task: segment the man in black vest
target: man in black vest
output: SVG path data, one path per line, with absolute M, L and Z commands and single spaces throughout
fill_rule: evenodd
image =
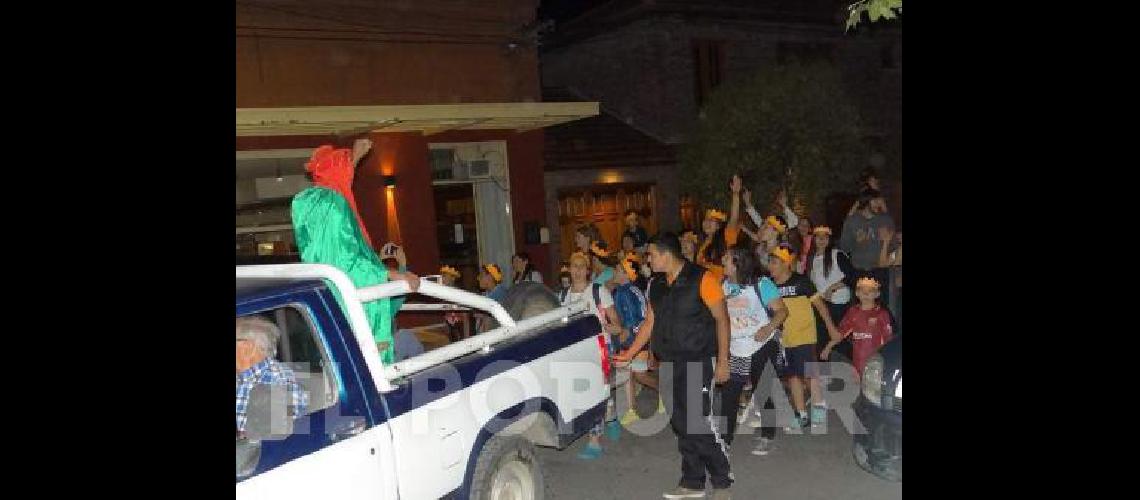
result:
M 672 408 L 671 425 L 678 438 L 678 447 L 682 457 L 682 478 L 677 488 L 664 494 L 664 498 L 704 498 L 706 470 L 714 489 L 714 499 L 730 499 L 729 490 L 732 480 L 727 447 L 714 421 L 712 399 L 715 386 L 729 380 L 728 345 L 730 326 L 723 290 L 716 276 L 684 258 L 678 237 L 671 232 L 650 238 L 648 253 L 653 270 L 664 275 L 654 277 L 649 284 L 647 316 L 633 344 L 615 357 L 615 361 L 627 362 L 648 343 L 661 363 L 661 394 L 667 406 Z

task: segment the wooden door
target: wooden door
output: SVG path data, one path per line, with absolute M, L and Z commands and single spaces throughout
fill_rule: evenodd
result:
M 641 216 L 642 225 L 650 235 L 655 234 L 658 226 L 656 211 L 656 193 L 655 186 L 651 184 L 598 184 L 590 186 L 563 190 L 559 194 L 559 217 L 562 260 L 566 260 L 575 249 L 574 245 L 576 227 L 591 222 L 596 225 L 609 248 L 614 249 L 620 248 L 622 234 L 625 230 L 624 215 L 627 210 L 636 210 Z

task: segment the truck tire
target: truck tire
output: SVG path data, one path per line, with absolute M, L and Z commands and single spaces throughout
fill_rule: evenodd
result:
M 540 463 L 532 444 L 518 436 L 496 436 L 490 438 L 483 447 L 476 462 L 470 492 L 470 500 L 540 500 L 544 498 L 544 480 Z

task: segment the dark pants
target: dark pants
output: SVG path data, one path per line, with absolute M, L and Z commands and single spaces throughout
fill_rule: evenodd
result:
M 713 391 L 719 390 L 713 382 L 714 369 L 711 357 L 701 360 L 662 362 L 661 371 L 662 395 L 665 400 L 666 407 L 672 409 L 671 426 L 678 439 L 678 449 L 682 457 L 682 476 L 680 486 L 696 490 L 705 489 L 706 471 L 714 488 L 720 489 L 729 488 L 732 483 L 726 445 L 713 421 Z
M 752 355 L 749 379 L 754 389 L 754 400 L 760 401 L 764 411 L 764 416 L 771 420 L 762 419 L 762 424 L 775 424 L 775 407 L 770 396 L 773 383 L 778 377 L 775 366 L 777 353 L 779 348 L 777 341 L 767 343 Z M 732 444 L 737 426 L 737 416 L 739 405 L 739 398 L 744 388 L 744 381 L 733 377 L 724 386 L 721 398 L 720 414 L 725 419 L 726 431 L 722 437 L 728 445 Z M 760 428 L 760 436 L 769 439 L 774 439 L 776 427 L 771 425 Z M 766 366 L 769 373 L 762 373 Z M 764 375 L 763 381 L 759 378 Z

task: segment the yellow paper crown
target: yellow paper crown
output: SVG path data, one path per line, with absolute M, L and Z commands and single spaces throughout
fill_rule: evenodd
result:
M 727 219 L 727 215 L 723 212 L 716 209 L 711 209 L 706 212 L 706 218 L 710 218 L 724 223 Z
M 833 234 L 831 229 L 826 226 L 816 226 L 813 230 L 813 234 L 825 234 L 829 236 Z
M 449 275 L 457 279 L 461 277 L 462 275 L 458 270 L 448 265 L 444 265 L 440 270 L 440 275 Z
M 591 243 L 590 250 L 596 255 L 600 257 L 607 257 L 610 255 L 607 250 L 603 249 L 599 246 L 597 241 Z
M 502 281 L 502 272 L 496 264 L 490 263 L 492 264 L 484 264 L 483 267 L 484 269 L 494 280 L 497 283 Z
M 782 260 L 787 264 L 791 264 L 794 259 L 790 251 L 786 248 L 782 247 L 779 247 L 771 250 L 770 254 Z
M 641 258 L 636 252 L 632 251 L 625 252 L 624 260 L 630 260 L 634 262 L 641 263 Z
M 786 225 L 782 224 L 775 216 L 768 216 L 765 221 L 769 225 L 775 229 L 781 234 L 785 233 L 787 229 Z
M 621 263 L 623 269 L 630 280 L 637 280 L 637 273 L 633 266 L 633 263 L 638 261 L 626 257 Z
M 857 288 L 867 287 L 876 289 L 880 289 L 880 283 L 873 278 L 869 277 L 861 277 L 857 282 Z

